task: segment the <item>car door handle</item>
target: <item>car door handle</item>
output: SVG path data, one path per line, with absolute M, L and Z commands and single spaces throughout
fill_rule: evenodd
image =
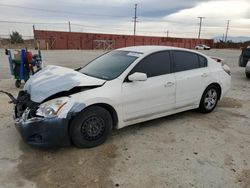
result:
M 200 76 L 203 77 L 207 77 L 209 75 L 206 73 L 204 73 Z
M 172 82 L 168 82 L 163 86 L 168 87 L 170 87 L 174 85 L 174 83 Z

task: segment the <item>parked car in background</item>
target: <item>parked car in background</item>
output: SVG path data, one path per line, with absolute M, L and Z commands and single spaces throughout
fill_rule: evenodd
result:
M 48 66 L 30 78 L 26 83 L 23 90 L 19 93 L 15 107 L 14 114 L 17 129 L 19 130 L 23 138 L 28 144 L 41 147 L 62 146 L 68 145 L 72 142 L 75 146 L 83 148 L 88 147 L 93 147 L 102 144 L 109 136 L 113 129 L 117 129 L 134 124 L 192 109 L 198 109 L 204 113 L 208 113 L 214 110 L 218 102 L 225 94 L 229 90 L 231 83 L 231 75 L 229 67 L 225 64 L 219 63 L 207 56 L 191 50 L 179 48 L 162 46 L 136 46 L 117 49 L 107 53 L 95 59 L 85 66 L 75 70 L 57 66 Z
M 210 47 L 206 45 L 202 44 L 198 45 L 194 48 L 197 50 L 210 50 Z
M 240 56 L 239 57 L 239 66 L 241 67 L 245 67 L 245 73 L 247 78 L 250 78 L 250 60 L 249 62 L 250 58 L 250 47 L 246 47 L 248 48 L 243 48 Z
M 245 71 L 245 73 L 247 78 L 250 78 L 250 59 L 249 59 L 246 66 Z

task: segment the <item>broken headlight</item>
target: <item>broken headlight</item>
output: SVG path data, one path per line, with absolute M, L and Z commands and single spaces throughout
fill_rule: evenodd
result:
M 55 117 L 57 116 L 64 105 L 67 104 L 69 98 L 67 97 L 60 97 L 62 98 L 57 98 L 46 102 L 40 105 L 37 110 L 36 113 L 36 115 L 44 117 Z

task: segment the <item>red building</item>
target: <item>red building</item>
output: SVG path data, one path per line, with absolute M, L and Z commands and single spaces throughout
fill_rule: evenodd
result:
M 105 34 L 91 33 L 64 32 L 56 31 L 34 30 L 34 36 L 38 45 L 42 49 L 87 49 L 112 49 L 136 45 L 160 45 L 180 47 L 187 48 L 193 48 L 199 44 L 205 44 L 213 47 L 213 39 L 199 39 L 183 38 L 161 37 L 142 36 L 124 35 Z

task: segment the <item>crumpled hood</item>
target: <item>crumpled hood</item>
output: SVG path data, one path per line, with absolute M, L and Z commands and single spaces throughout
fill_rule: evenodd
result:
M 98 86 L 102 85 L 107 81 L 100 79 L 96 78 L 85 75 L 72 69 L 58 66 L 53 66 L 51 65 L 44 68 L 31 77 L 26 83 L 24 87 L 24 90 L 28 92 L 31 96 L 31 100 L 38 103 L 55 94 L 64 91 L 68 91 L 73 88 L 77 86 Z

